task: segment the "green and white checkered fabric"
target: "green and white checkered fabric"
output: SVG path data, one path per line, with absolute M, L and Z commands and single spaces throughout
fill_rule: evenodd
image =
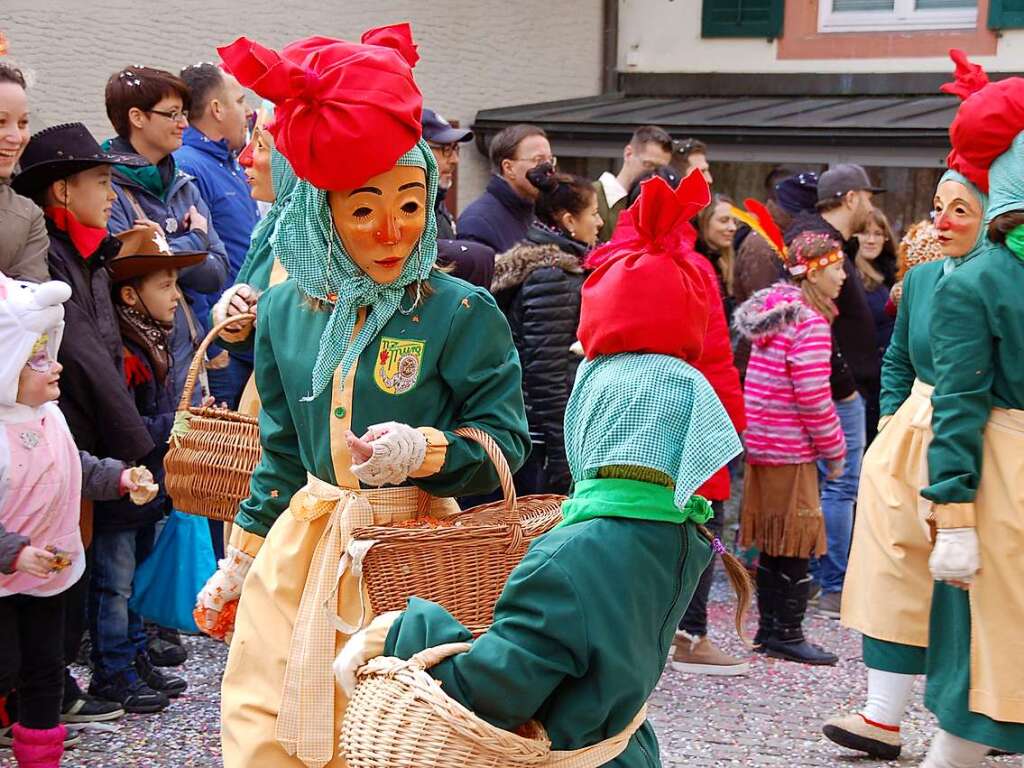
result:
M 426 173 L 427 199 L 426 224 L 418 245 L 407 261 L 398 279 L 388 284 L 377 283 L 359 269 L 349 257 L 334 227 L 327 193 L 304 180 L 299 181 L 279 221 L 272 241 L 274 252 L 288 273 L 308 296 L 329 303 L 328 294 L 336 291 L 337 297 L 325 330 L 319 341 L 319 350 L 312 374 L 312 390 L 304 401 L 314 400 L 329 386 L 336 370 L 340 365 L 342 382 L 363 350 L 367 347 L 399 308 L 409 284 L 427 278 L 437 259 L 437 232 L 435 207 L 438 185 L 438 172 L 434 155 L 422 138 L 413 148 L 399 159 L 396 164 L 424 168 Z M 357 337 L 351 341 L 360 307 L 369 307 L 368 315 Z
M 593 359 L 581 364 L 565 415 L 565 439 L 567 458 L 573 479 L 578 482 L 595 478 L 602 466 L 639 466 L 659 471 L 675 479 L 674 503 L 681 509 L 704 482 L 742 450 L 740 441 L 725 410 L 711 386 L 700 372 L 682 360 L 664 355 L 640 353 L 625 353 Z

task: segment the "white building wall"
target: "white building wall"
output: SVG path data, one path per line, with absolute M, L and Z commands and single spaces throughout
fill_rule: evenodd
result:
M 952 72 L 952 66 L 947 56 L 921 58 L 905 57 L 856 59 L 852 58 L 777 60 L 777 42 L 754 38 L 727 38 L 705 39 L 701 37 L 701 0 L 619 0 L 619 69 L 623 72 L 658 72 L 681 73 L 708 72 L 846 73 L 877 72 Z M 989 71 L 1016 72 L 1024 65 L 1024 30 L 1006 30 L 999 41 L 997 56 L 971 56 Z
M 100 138 L 112 135 L 103 107 L 103 88 L 111 72 L 130 64 L 142 64 L 177 71 L 186 63 L 217 60 L 215 48 L 243 34 L 273 48 L 310 34 L 357 39 L 366 28 L 410 20 L 421 57 L 415 72 L 427 104 L 445 116 L 470 124 L 477 110 L 529 102 L 590 96 L 600 92 L 602 60 L 602 3 L 598 0 L 362 0 L 173 0 L 0 0 L 0 29 L 9 38 L 9 60 L 25 69 L 31 80 L 32 128 L 36 130 L 59 122 L 82 120 Z M 460 206 L 464 206 L 481 192 L 488 175 L 486 160 L 472 147 L 465 148 L 460 176 Z

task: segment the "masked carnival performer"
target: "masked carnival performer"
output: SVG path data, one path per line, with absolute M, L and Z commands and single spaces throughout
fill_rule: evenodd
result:
M 940 728 L 922 765 L 926 768 L 968 768 L 982 764 L 989 748 L 1024 754 L 1024 666 L 1020 664 L 1021 628 L 1024 624 L 1024 595 L 1021 577 L 1021 554 L 1024 550 L 1024 315 L 1021 302 L 1024 265 L 1024 78 L 1011 78 L 989 84 L 984 71 L 956 51 L 958 94 L 965 98 L 950 129 L 953 149 L 948 163 L 990 194 L 984 222 L 991 245 L 944 276 L 934 294 L 930 331 L 935 381 L 932 422 L 933 438 L 928 450 L 928 483 L 921 495 L 931 503 L 931 518 L 937 531 L 929 565 L 936 582 L 932 596 L 927 661 L 926 706 L 936 715 Z
M 859 712 L 830 719 L 822 728 L 827 737 L 842 746 L 890 761 L 898 758 L 902 745 L 900 730 L 916 677 L 925 673 L 929 612 L 933 582 L 928 566 L 931 544 L 927 522 L 930 505 L 918 495 L 927 481 L 927 451 L 931 438 L 931 397 L 936 376 L 928 337 L 935 290 L 944 272 L 976 255 L 988 245 L 982 222 L 988 197 L 960 172 L 950 169 L 941 177 L 934 196 L 934 223 L 917 230 L 915 238 L 902 244 L 909 257 L 929 259 L 910 268 L 905 275 L 892 340 L 883 359 L 879 432 L 865 455 L 858 496 L 858 511 L 841 615 L 843 624 L 862 632 L 863 660 L 868 669 L 867 701 Z
M 521 371 L 506 321 L 487 292 L 435 270 L 437 174 L 434 157 L 420 136 L 422 98 L 411 73 L 418 57 L 408 24 L 369 30 L 359 44 L 314 36 L 275 52 L 243 37 L 220 51 L 226 67 L 241 83 L 277 105 L 272 139 L 299 179 L 277 221 L 273 252 L 290 277 L 261 295 L 255 334 L 255 374 L 262 405 L 260 420 L 262 458 L 253 475 L 250 497 L 242 503 L 224 560 L 198 599 L 203 626 L 216 635 L 230 631 L 231 605 L 241 594 L 222 691 L 222 737 L 225 768 L 346 765 L 335 749 L 347 699 L 332 685 L 331 662 L 347 638 L 335 632 L 326 601 L 351 625 L 359 614 L 360 597 L 355 577 L 337 578 L 338 563 L 354 528 L 413 518 L 420 489 L 430 494 L 430 514 L 441 517 L 457 509 L 453 495 L 486 493 L 498 487 L 498 477 L 481 447 L 452 433 L 457 427 L 474 426 L 493 436 L 514 470 L 528 451 L 528 432 L 520 386 Z
M 660 766 L 654 729 L 638 714 L 662 674 L 677 625 L 712 554 L 706 529 L 698 530 L 711 516 L 710 504 L 693 492 L 741 449 L 728 415 L 706 379 L 689 362 L 700 356 L 709 310 L 697 269 L 667 246 L 674 221 L 686 202 L 661 179 L 652 179 L 643 192 L 638 219 L 641 236 L 595 271 L 583 287 L 580 338 L 586 354 L 566 410 L 565 429 L 567 456 L 575 486 L 559 527 L 535 541 L 511 576 L 496 607 L 494 624 L 467 651 L 430 669 L 447 694 L 493 725 L 511 731 L 532 718 L 541 721 L 556 751 L 601 745 L 607 766 L 616 768 Z M 378 654 L 407 658 L 429 646 L 471 640 L 470 632 L 439 605 L 413 597 L 404 612 L 384 614 L 348 644 L 334 665 L 343 688 L 353 689 L 357 667 Z M 727 563 L 745 608 L 751 589 L 740 564 L 732 558 Z M 702 205 L 707 203 L 707 188 L 701 179 Z M 629 302 L 637 311 L 623 313 L 623 302 Z

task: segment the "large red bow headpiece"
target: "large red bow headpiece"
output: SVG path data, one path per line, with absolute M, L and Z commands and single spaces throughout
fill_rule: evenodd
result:
M 289 160 L 297 176 L 322 189 L 350 189 L 393 167 L 398 159 L 415 145 L 421 134 L 422 95 L 411 73 L 419 58 L 408 23 L 368 30 L 357 43 L 322 37 L 310 37 L 287 45 L 279 53 L 243 37 L 218 50 L 227 70 L 258 95 L 275 103 L 275 122 L 270 128 L 277 149 Z
M 587 358 L 626 352 L 644 352 L 670 355 L 687 361 L 694 361 L 700 356 L 707 328 L 709 305 L 704 295 L 704 283 L 698 268 L 690 262 L 680 247 L 679 227 L 689 227 L 688 221 L 710 202 L 710 192 L 701 174 L 693 171 L 675 190 L 662 178 L 654 177 L 643 183 L 640 197 L 630 209 L 636 227 L 629 238 L 614 241 L 594 251 L 587 263 L 600 265 L 584 282 L 578 336 Z

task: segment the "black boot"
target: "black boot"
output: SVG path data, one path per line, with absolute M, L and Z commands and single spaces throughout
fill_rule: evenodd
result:
M 163 694 L 172 699 L 176 698 L 187 689 L 187 682 L 181 677 L 161 671 L 151 663 L 146 653 L 138 653 L 135 660 L 134 668 L 138 675 L 150 688 Z
M 759 613 L 759 625 L 758 630 L 753 640 L 753 651 L 763 654 L 767 649 L 767 644 L 775 637 L 775 608 L 778 595 L 778 580 L 772 563 L 768 556 L 762 555 L 761 563 L 758 567 L 756 577 L 757 600 Z
M 168 629 L 148 622 L 146 626 L 147 640 L 147 653 L 150 661 L 154 666 L 163 667 L 181 666 L 188 658 L 187 650 L 184 646 L 178 632 L 173 629 Z
M 813 665 L 836 665 L 838 657 L 807 641 L 802 630 L 812 578 L 806 575 L 807 567 L 807 559 L 783 558 L 791 568 L 781 568 L 777 574 L 779 581 L 779 594 L 776 609 L 776 619 L 775 636 L 766 643 L 767 654 L 772 657 Z

